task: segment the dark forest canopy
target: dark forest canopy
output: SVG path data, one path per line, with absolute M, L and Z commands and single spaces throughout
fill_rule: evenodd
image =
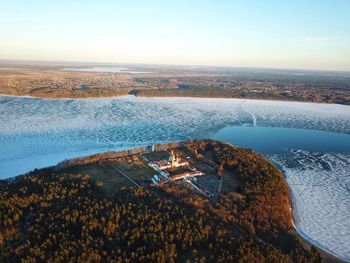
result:
M 314 247 L 309 251 L 302 246 L 292 229 L 289 193 L 287 186 L 282 175 L 274 166 L 261 156 L 252 151 L 209 140 L 185 142 L 184 147 L 199 158 L 205 158 L 207 150 L 212 152 L 211 160 L 217 170 L 226 169 L 230 176 L 237 176 L 241 183 L 239 189 L 222 192 L 217 202 L 212 202 L 200 195 L 193 193 L 190 189 L 174 183 L 160 186 L 146 186 L 138 188 L 125 187 L 111 195 L 105 193 L 100 184 L 86 175 L 70 174 L 67 170 L 63 173 L 53 168 L 42 169 L 7 181 L 0 181 L 0 262 L 7 262 L 243 262 L 321 262 L 321 256 Z

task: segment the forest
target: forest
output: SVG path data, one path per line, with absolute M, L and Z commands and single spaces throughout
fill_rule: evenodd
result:
M 241 182 L 239 190 L 221 194 L 217 202 L 213 202 L 176 183 L 171 183 L 160 186 L 125 187 L 111 195 L 105 193 L 99 182 L 93 180 L 87 175 L 76 175 L 60 172 L 53 167 L 34 171 L 28 174 L 9 180 L 0 181 L 0 262 L 243 262 L 321 262 L 321 255 L 315 248 L 305 249 L 291 230 L 291 215 L 288 189 L 281 173 L 265 159 L 252 151 L 210 140 L 184 142 L 184 147 L 198 158 L 207 158 L 206 152 L 212 152 L 212 160 L 217 170 L 224 169 L 229 171 L 231 176 L 238 176 Z

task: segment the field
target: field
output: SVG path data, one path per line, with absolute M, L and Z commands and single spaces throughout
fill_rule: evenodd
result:
M 69 169 L 70 174 L 76 175 L 80 174 L 81 175 L 89 175 L 92 180 L 96 182 L 101 182 L 102 184 L 100 184 L 107 195 L 111 195 L 122 188 L 132 186 L 132 183 L 125 177 L 121 174 L 116 171 L 110 164 L 105 164 L 101 165 L 97 164 L 90 164 L 83 166 L 71 167 L 67 169 L 60 170 L 59 172 L 64 173 Z
M 69 168 L 59 169 L 58 171 L 63 174 L 69 171 L 70 174 L 77 175 L 89 175 L 91 179 L 97 183 L 106 193 L 107 195 L 111 195 L 119 191 L 124 187 L 129 187 L 134 186 L 133 182 L 125 176 L 125 174 L 133 180 L 139 184 L 145 184 L 150 182 L 150 178 L 154 173 L 151 168 L 146 165 L 140 158 L 140 156 L 134 156 L 129 158 L 119 158 L 112 161 L 101 163 L 95 163 L 83 165 L 70 166 Z

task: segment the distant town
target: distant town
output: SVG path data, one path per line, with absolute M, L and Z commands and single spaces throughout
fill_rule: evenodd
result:
M 345 72 L 300 71 L 294 70 L 278 70 L 256 69 L 190 67 L 150 66 L 129 66 L 116 71 L 107 69 L 116 67 L 106 66 L 96 70 L 97 67 L 86 67 L 80 66 L 69 68 L 63 65 L 40 65 L 7 64 L 3 61 L 0 65 L 0 94 L 49 98 L 72 98 L 105 97 L 128 95 L 151 97 L 191 97 L 265 99 L 330 103 L 350 105 L 350 74 Z

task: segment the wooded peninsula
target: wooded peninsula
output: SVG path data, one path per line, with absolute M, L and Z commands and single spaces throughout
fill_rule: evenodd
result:
M 340 262 L 303 241 L 293 229 L 290 198 L 287 185 L 281 172 L 265 158 L 251 150 L 240 148 L 212 140 L 197 140 L 163 145 L 157 145 L 124 152 L 109 152 L 63 162 L 56 166 L 38 170 L 10 179 L 0 181 L 0 262 L 306 262 Z

